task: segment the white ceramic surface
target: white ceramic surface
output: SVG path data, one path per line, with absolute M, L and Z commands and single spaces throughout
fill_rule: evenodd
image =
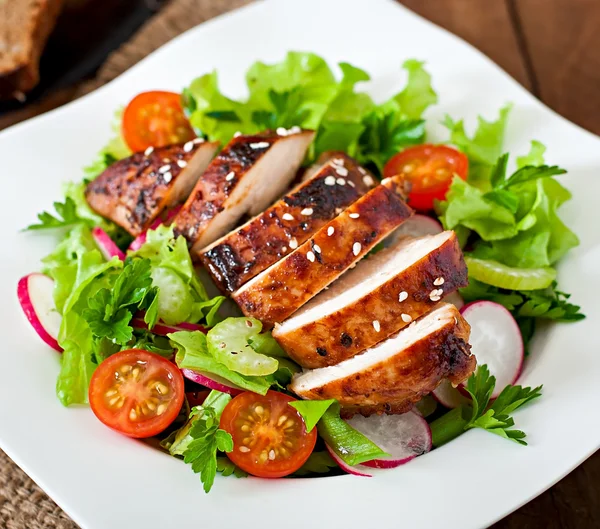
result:
M 83 99 L 0 133 L 2 193 L 0 197 L 0 238 L 3 251 L 0 281 L 2 348 L 0 352 L 0 446 L 85 529 L 184 529 L 202 527 L 267 527 L 277 523 L 289 529 L 390 527 L 467 529 L 483 527 L 504 516 L 555 483 L 600 446 L 600 424 L 597 407 L 600 397 L 600 350 L 597 329 L 600 307 L 597 296 L 600 281 L 600 240 L 598 198 L 600 191 L 600 140 L 547 109 L 491 61 L 465 43 L 388 0 L 273 0 L 256 4 L 207 23 L 174 40 L 110 84 Z M 243 72 L 254 60 L 279 61 L 287 50 L 312 50 L 332 61 L 349 61 L 368 70 L 374 79 L 365 87 L 380 100 L 393 92 L 402 80 L 400 64 L 410 56 L 426 60 L 440 96 L 440 104 L 428 113 L 429 123 L 437 124 L 445 113 L 466 118 L 472 126 L 477 114 L 494 117 L 502 103 L 515 102 L 507 136 L 507 147 L 516 154 L 525 152 L 532 137 L 548 145 L 548 161 L 570 169 L 564 181 L 575 197 L 561 213 L 581 238 L 581 245 L 560 264 L 560 286 L 582 305 L 588 318 L 580 323 L 551 326 L 538 335 L 521 381 L 528 385 L 545 384 L 544 398 L 516 414 L 517 424 L 528 432 L 529 447 L 522 447 L 482 431 L 473 431 L 410 464 L 369 479 L 346 476 L 318 479 L 274 480 L 218 478 L 211 494 L 204 495 L 198 478 L 183 463 L 106 429 L 87 408 L 64 409 L 53 395 L 59 357 L 39 340 L 21 314 L 15 294 L 18 277 L 38 268 L 38 261 L 54 244 L 46 237 L 18 232 L 60 196 L 60 183 L 81 177 L 80 168 L 89 163 L 108 137 L 113 111 L 142 89 L 180 89 L 196 76 L 217 67 L 222 85 L 230 95 L 243 91 Z M 434 135 L 442 133 L 439 125 L 431 126 Z

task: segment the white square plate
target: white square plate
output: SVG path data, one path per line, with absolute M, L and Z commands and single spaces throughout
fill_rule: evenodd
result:
M 600 397 L 600 339 L 596 328 L 600 307 L 596 296 L 600 282 L 600 236 L 597 199 L 600 194 L 600 140 L 551 112 L 493 63 L 464 42 L 388 0 L 283 0 L 258 3 L 200 26 L 171 42 L 110 84 L 71 104 L 0 133 L 3 189 L 0 206 L 0 236 L 4 256 L 1 262 L 0 295 L 5 307 L 0 322 L 4 344 L 0 353 L 0 446 L 85 529 L 236 527 L 263 527 L 277 522 L 289 529 L 390 527 L 467 529 L 490 525 L 553 484 L 600 447 L 600 424 L 597 407 Z M 474 124 L 477 113 L 492 118 L 506 101 L 515 103 L 507 136 L 507 148 L 514 153 L 526 153 L 531 138 L 548 145 L 548 162 L 566 167 L 570 174 L 563 180 L 575 196 L 561 214 L 581 238 L 581 245 L 560 264 L 560 285 L 582 307 L 589 318 L 580 323 L 556 325 L 539 332 L 521 380 L 524 385 L 545 384 L 543 398 L 517 414 L 517 424 L 528 433 L 529 447 L 523 447 L 482 431 L 471 431 L 449 444 L 406 465 L 368 479 L 349 476 L 316 479 L 274 480 L 219 478 L 209 496 L 203 493 L 199 479 L 182 462 L 105 429 L 87 408 L 64 409 L 53 393 L 60 358 L 39 341 L 21 314 L 15 292 L 18 278 L 38 268 L 39 259 L 53 247 L 49 238 L 18 232 L 60 196 L 60 182 L 81 179 L 81 167 L 89 163 L 108 137 L 113 111 L 140 91 L 152 89 L 180 89 L 197 76 L 217 67 L 222 85 L 230 95 L 243 91 L 243 72 L 254 60 L 279 61 L 287 50 L 313 50 L 332 62 L 347 61 L 369 70 L 373 80 L 366 88 L 379 100 L 391 94 L 401 83 L 400 63 L 411 57 L 426 60 L 441 102 L 427 114 L 435 137 L 441 131 L 437 124 L 446 112 Z

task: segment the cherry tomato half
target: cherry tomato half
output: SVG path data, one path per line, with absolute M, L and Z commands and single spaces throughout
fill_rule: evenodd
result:
M 89 399 L 92 410 L 99 420 L 107 426 L 130 437 L 142 438 L 154 436 L 166 429 L 177 417 L 182 406 L 184 397 L 184 382 L 182 374 L 174 364 L 156 354 L 143 350 L 131 349 L 114 354 L 100 364 L 92 376 L 89 393 Z
M 385 166 L 383 173 L 384 177 L 389 177 L 397 175 L 401 175 L 408 179 L 411 185 L 407 203 L 416 210 L 425 211 L 433 209 L 434 200 L 444 200 L 453 179 L 455 175 L 466 181 L 468 170 L 468 160 L 466 155 L 453 148 L 442 145 L 432 145 L 426 144 L 409 148 L 392 157 Z
M 220 422 L 220 427 L 232 435 L 235 449 L 227 455 L 236 465 L 248 473 L 258 477 L 275 478 L 286 476 L 298 470 L 306 461 L 314 449 L 317 437 L 316 427 L 308 434 L 301 415 L 287 403 L 297 400 L 282 393 L 268 390 L 267 395 L 263 396 L 246 391 L 232 399 L 224 409 Z
M 202 405 L 210 393 L 210 390 L 199 390 L 197 391 L 190 391 L 186 392 L 186 396 L 188 403 L 191 408 Z
M 183 111 L 180 100 L 180 94 L 162 91 L 153 91 L 142 93 L 133 98 L 124 110 L 122 122 L 122 132 L 126 143 L 133 152 L 142 151 L 151 146 L 156 147 L 185 142 L 196 137 Z

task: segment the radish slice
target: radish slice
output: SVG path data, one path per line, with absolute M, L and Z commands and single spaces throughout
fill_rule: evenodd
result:
M 431 431 L 427 422 L 423 417 L 411 411 L 400 415 L 373 415 L 369 417 L 358 415 L 347 421 L 349 425 L 357 430 L 391 456 L 364 462 L 363 465 L 375 468 L 393 468 L 404 464 L 418 456 L 430 451 L 432 447 L 432 440 Z
M 125 254 L 118 247 L 110 237 L 103 229 L 99 227 L 95 227 L 92 231 L 92 235 L 94 239 L 105 259 L 109 260 L 116 256 L 121 260 L 125 260 Z
M 188 379 L 205 387 L 235 396 L 244 392 L 244 390 L 234 385 L 230 382 L 216 375 L 204 373 L 187 369 L 181 369 L 182 374 Z
M 341 459 L 333 449 L 326 444 L 326 448 L 329 453 L 336 463 L 339 465 L 341 469 L 350 474 L 358 476 L 367 477 L 372 477 L 372 474 L 365 472 L 370 470 L 362 465 L 350 466 Z
M 425 418 L 433 414 L 436 410 L 438 405 L 438 401 L 430 395 L 425 395 L 422 399 L 415 403 L 414 407 L 412 411 Z
M 432 392 L 432 396 L 444 407 L 452 409 L 464 404 L 470 403 L 470 399 L 465 396 L 447 380 L 445 380 Z
M 28 320 L 45 343 L 57 351 L 62 352 L 63 350 L 58 343 L 57 339 L 62 319 L 60 314 L 56 310 L 53 298 L 54 281 L 49 277 L 40 273 L 32 273 L 20 279 L 17 290 L 18 298 L 22 308 Z
M 503 389 L 508 385 L 516 382 L 521 373 L 524 357 L 524 346 L 522 336 L 517 323 L 509 311 L 500 304 L 489 301 L 475 301 L 464 306 L 461 313 L 471 327 L 470 343 L 472 347 L 471 351 L 475 356 L 479 365 L 487 364 L 491 375 L 495 376 L 496 380 L 495 389 L 490 398 L 497 398 Z
M 198 331 L 206 333 L 207 329 L 201 325 L 192 323 L 183 322 L 175 326 L 164 323 L 160 321 L 151 329 L 151 332 L 158 335 L 165 336 L 168 334 L 183 331 Z M 148 326 L 142 317 L 134 317 L 131 321 L 131 326 L 136 329 L 149 330 Z
M 179 205 L 170 210 L 167 214 L 165 220 L 158 218 L 151 224 L 149 228 L 133 240 L 128 248 L 128 251 L 136 251 L 140 249 L 146 241 L 147 237 L 148 230 L 155 230 L 161 225 L 165 222 L 168 226 L 182 207 Z
M 460 310 L 463 306 L 464 308 L 465 303 L 463 299 L 458 292 L 454 292 L 445 297 L 443 301 L 449 303 L 453 304 L 456 308 Z

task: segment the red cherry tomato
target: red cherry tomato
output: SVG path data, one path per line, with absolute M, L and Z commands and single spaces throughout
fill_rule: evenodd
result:
M 154 436 L 166 429 L 177 417 L 182 406 L 184 397 L 184 383 L 182 374 L 174 364 L 158 355 L 144 350 L 131 349 L 114 354 L 100 364 L 92 376 L 89 393 L 89 399 L 92 410 L 99 420 L 107 426 L 130 437 L 143 438 Z
M 468 160 L 466 155 L 453 148 L 442 145 L 432 145 L 426 144 L 409 148 L 392 157 L 385 166 L 383 173 L 384 177 L 390 177 L 400 175 L 406 178 L 411 185 L 407 203 L 416 210 L 425 211 L 433 209 L 434 200 L 444 200 L 455 175 L 466 181 L 468 170 Z
M 270 391 L 264 396 L 249 392 L 245 392 L 232 399 L 223 411 L 219 426 L 231 434 L 234 442 L 234 450 L 226 455 L 239 467 L 253 476 L 269 478 L 283 477 L 296 471 L 304 464 L 314 449 L 317 437 L 316 428 L 307 434 L 303 418 L 289 403 L 297 400 L 282 393 Z
M 133 98 L 124 110 L 122 122 L 122 133 L 126 143 L 133 152 L 142 151 L 151 146 L 156 147 L 185 142 L 197 137 L 183 112 L 180 100 L 180 94 L 162 91 L 152 91 L 142 93 Z
M 186 396 L 188 403 L 191 408 L 202 405 L 205 400 L 210 393 L 210 390 L 201 390 L 197 391 L 190 391 L 186 392 Z

